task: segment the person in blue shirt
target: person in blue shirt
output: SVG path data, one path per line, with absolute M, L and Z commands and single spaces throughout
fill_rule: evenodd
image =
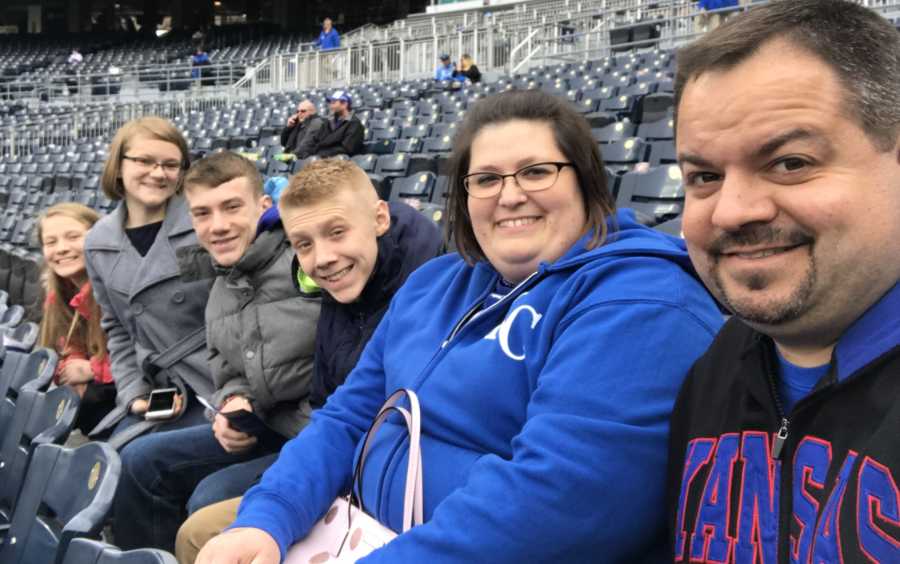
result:
M 202 49 L 202 47 L 198 47 L 192 55 L 191 57 L 192 71 L 192 78 L 196 79 L 201 78 L 202 71 L 199 67 L 211 65 L 212 62 L 207 52 Z
M 322 31 L 320 33 L 316 42 L 315 43 L 316 47 L 322 50 L 330 50 L 340 48 L 340 38 L 338 32 L 333 28 L 331 19 L 326 17 L 323 21 Z
M 424 521 L 358 562 L 499 563 L 544 562 L 658 562 L 666 555 L 664 499 L 669 415 L 684 374 L 712 341 L 723 320 L 717 307 L 695 276 L 682 241 L 639 225 L 628 209 L 616 213 L 599 151 L 586 121 L 564 100 L 539 91 L 517 91 L 486 98 L 470 109 L 455 140 L 449 185 L 448 226 L 459 252 L 433 259 L 412 273 L 397 293 L 355 367 L 299 436 L 287 443 L 274 464 L 244 498 L 232 528 L 206 544 L 197 564 L 279 563 L 292 544 L 303 539 L 340 493 L 349 489 L 359 443 L 386 397 L 400 387 L 416 391 L 422 410 L 421 442 L 424 473 Z M 401 531 L 407 450 L 404 427 L 387 422 L 367 454 L 360 495 L 368 514 L 395 531 Z M 353 268 L 337 264 L 326 275 L 332 293 L 354 281 Z M 329 253 L 329 245 L 309 247 L 291 240 L 298 252 Z M 326 233 L 338 240 L 344 235 L 337 229 Z
M 445 53 L 440 56 L 440 63 L 436 69 L 434 79 L 436 81 L 446 81 L 453 80 L 456 69 L 449 55 Z

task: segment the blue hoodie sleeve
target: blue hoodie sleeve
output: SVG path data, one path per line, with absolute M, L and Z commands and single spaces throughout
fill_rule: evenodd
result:
M 710 344 L 716 329 L 680 306 L 652 303 L 607 303 L 594 305 L 561 323 L 527 408 L 527 422 L 513 441 L 513 457 L 508 460 L 495 455 L 484 455 L 473 467 L 467 483 L 445 498 L 435 509 L 431 519 L 359 561 L 369 563 L 407 562 L 452 563 L 589 562 L 634 562 L 655 546 L 662 550 L 665 537 L 665 480 L 669 415 L 682 380 L 692 364 Z
M 357 365 L 344 384 L 335 391 L 322 409 L 314 412 L 311 422 L 298 436 L 286 443 L 274 464 L 264 473 L 260 484 L 249 490 L 242 500 L 237 518 L 230 528 L 251 527 L 262 529 L 275 539 L 284 557 L 289 546 L 305 536 L 341 492 L 348 490 L 352 474 L 352 463 L 356 447 L 386 398 L 384 373 L 382 369 L 382 353 L 389 320 L 389 311 L 369 341 Z

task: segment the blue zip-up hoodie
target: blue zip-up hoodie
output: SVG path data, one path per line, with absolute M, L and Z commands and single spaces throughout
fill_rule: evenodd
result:
M 322 30 L 315 44 L 320 50 L 330 50 L 340 48 L 340 38 L 338 33 L 333 27 L 330 31 L 326 32 Z
M 541 263 L 538 271 L 493 305 L 475 314 L 498 280 L 498 274 L 487 262 L 471 267 L 454 254 L 434 259 L 412 274 L 396 296 L 354 370 L 300 435 L 288 443 L 259 485 L 247 492 L 233 527 L 257 527 L 271 534 L 285 554 L 289 545 L 305 536 L 338 494 L 349 489 L 354 459 L 362 436 L 388 394 L 401 387 L 415 389 L 421 402 L 425 525 L 413 528 L 361 562 L 626 562 L 665 557 L 665 484 L 668 420 L 678 388 L 693 362 L 705 351 L 722 322 L 719 310 L 694 275 L 681 241 L 636 225 L 630 210 L 617 214 L 618 230 L 599 248 L 586 251 L 587 235 L 554 264 Z M 361 493 L 367 511 L 395 531 L 401 528 L 407 447 L 404 427 L 385 423 L 367 460 Z

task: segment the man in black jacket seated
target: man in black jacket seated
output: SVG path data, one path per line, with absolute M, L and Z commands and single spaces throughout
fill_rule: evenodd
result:
M 363 145 L 364 131 L 362 123 L 352 114 L 352 99 L 349 93 L 338 89 L 327 98 L 332 115 L 317 134 L 315 154 L 320 157 L 332 157 L 342 154 L 351 156 L 361 153 Z
M 322 291 L 322 306 L 317 327 L 314 371 L 309 403 L 312 409 L 320 407 L 352 370 L 385 312 L 394 294 L 417 267 L 441 253 L 443 245 L 439 231 L 426 217 L 405 204 L 381 201 L 366 174 L 353 161 L 327 159 L 311 163 L 293 177 L 280 198 L 279 209 L 283 225 L 296 254 L 293 265 L 293 279 L 300 294 Z M 180 563 L 192 562 L 203 545 L 234 520 L 241 497 L 204 507 L 192 515 L 179 531 L 175 548 Z
M 296 113 L 289 117 L 285 127 L 282 131 L 280 140 L 285 152 L 293 153 L 298 158 L 302 159 L 314 154 L 317 144 L 317 139 L 326 122 L 325 118 L 318 115 L 316 106 L 309 100 L 305 99 L 298 104 Z
M 677 108 L 677 150 L 686 190 L 683 230 L 691 258 L 706 286 L 734 315 L 689 373 L 675 405 L 670 431 L 669 498 L 673 562 L 900 562 L 900 219 L 900 35 L 881 15 L 845 0 L 793 0 L 768 3 L 734 18 L 679 52 L 675 92 Z

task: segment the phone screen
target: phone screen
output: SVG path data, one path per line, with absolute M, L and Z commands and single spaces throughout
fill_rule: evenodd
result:
M 155 391 L 151 394 L 148 409 L 149 412 L 158 411 L 170 410 L 174 409 L 174 405 L 176 390 Z

